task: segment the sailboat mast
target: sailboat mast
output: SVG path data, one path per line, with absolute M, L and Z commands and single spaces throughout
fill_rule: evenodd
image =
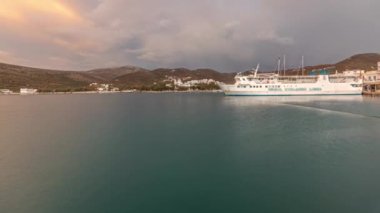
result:
M 278 75 L 280 75 L 281 65 L 281 58 L 280 57 L 278 58 L 277 71 Z
M 304 56 L 302 56 L 302 61 L 301 65 L 302 69 L 302 77 L 304 74 Z

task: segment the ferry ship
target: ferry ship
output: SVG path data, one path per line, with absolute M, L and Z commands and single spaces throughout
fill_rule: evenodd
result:
M 330 75 L 326 70 L 321 70 L 318 74 L 312 75 L 288 76 L 277 73 L 264 73 L 258 74 L 258 66 L 256 70 L 247 75 L 237 74 L 235 77 L 235 84 L 230 85 L 224 84 L 219 84 L 225 95 L 234 96 L 279 96 L 324 95 L 361 95 L 363 86 L 362 71 L 346 71 L 342 73 L 337 73 Z

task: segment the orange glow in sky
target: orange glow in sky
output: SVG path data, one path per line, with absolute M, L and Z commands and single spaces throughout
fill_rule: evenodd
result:
M 0 19 L 6 19 L 11 21 L 15 21 L 22 22 L 27 21 L 28 14 L 29 15 L 47 16 L 61 19 L 67 21 L 75 21 L 80 19 L 80 17 L 75 11 L 65 4 L 58 0 L 0 0 Z

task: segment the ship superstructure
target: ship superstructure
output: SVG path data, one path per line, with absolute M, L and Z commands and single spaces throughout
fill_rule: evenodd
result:
M 358 95 L 362 94 L 362 71 L 348 71 L 341 73 L 336 73 L 330 76 L 326 71 L 322 71 L 314 75 L 308 75 L 292 76 L 280 75 L 277 73 L 264 73 L 258 74 L 258 67 L 256 70 L 247 75 L 239 74 L 235 76 L 235 84 L 230 85 L 222 84 L 220 86 L 226 95 L 245 96 L 266 96 L 289 95 Z

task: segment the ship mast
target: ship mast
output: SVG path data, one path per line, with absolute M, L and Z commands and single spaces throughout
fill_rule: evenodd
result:
M 286 55 L 284 55 L 283 58 L 283 74 L 285 77 L 286 67 Z

